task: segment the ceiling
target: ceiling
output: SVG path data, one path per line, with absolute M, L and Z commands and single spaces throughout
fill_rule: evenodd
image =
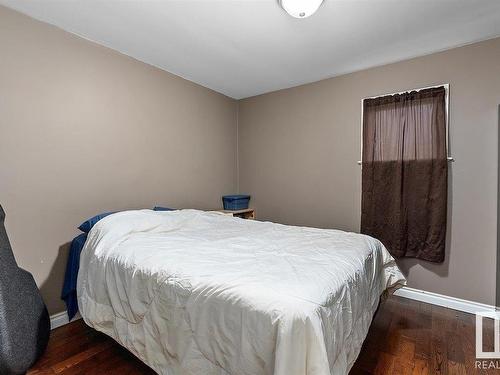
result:
M 326 0 L 317 13 L 307 19 L 295 19 L 286 14 L 279 6 L 277 0 L 175 0 L 128 0 L 0 0 L 1 4 L 74 33 L 231 97 L 239 99 L 315 81 L 342 74 L 430 53 L 494 37 L 500 35 L 500 0 Z

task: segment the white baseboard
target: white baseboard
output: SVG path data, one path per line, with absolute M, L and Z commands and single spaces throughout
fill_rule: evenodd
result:
M 394 294 L 398 296 L 431 304 L 440 306 L 464 312 L 474 314 L 477 312 L 494 311 L 496 310 L 495 306 L 485 304 L 466 300 L 453 297 L 425 291 L 407 287 L 402 287 L 395 292 Z
M 477 312 L 494 311 L 496 310 L 495 306 L 480 303 L 457 298 L 407 287 L 406 286 L 397 290 L 394 294 L 397 296 L 419 301 L 452 309 L 473 314 Z M 69 323 L 67 312 L 65 311 L 50 316 L 51 325 L 51 329 L 57 328 Z M 81 319 L 80 313 L 77 313 L 75 317 L 71 321 Z
M 59 327 L 60 327 L 69 323 L 70 322 L 66 311 L 64 311 L 50 316 L 51 331 L 52 330 Z M 77 313 L 73 319 L 70 321 L 74 321 L 80 319 L 81 319 L 81 317 L 79 313 Z

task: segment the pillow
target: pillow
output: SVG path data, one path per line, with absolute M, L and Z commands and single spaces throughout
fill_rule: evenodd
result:
M 115 213 L 113 212 L 108 212 L 106 213 L 102 213 L 95 216 L 85 221 L 77 228 L 81 230 L 81 231 L 85 233 L 89 233 L 93 226 L 99 221 L 105 217 L 109 215 Z
M 176 210 L 176 209 L 164 207 L 158 206 L 156 206 L 152 209 L 155 211 L 172 211 Z
M 111 214 L 116 213 L 114 212 L 105 212 L 107 213 L 102 213 L 90 218 L 85 221 L 77 228 L 81 230 L 81 231 L 88 234 L 95 224 L 105 217 Z M 155 211 L 172 211 L 176 209 L 158 206 L 156 206 L 152 209 Z

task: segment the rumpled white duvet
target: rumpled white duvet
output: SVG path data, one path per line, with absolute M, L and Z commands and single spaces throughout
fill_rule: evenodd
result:
M 86 323 L 112 337 L 160 374 L 233 375 L 259 374 L 300 375 L 347 374 L 358 355 L 383 291 L 403 284 L 405 280 L 392 258 L 380 242 L 368 236 L 340 231 L 291 226 L 233 218 L 219 213 L 190 210 L 163 212 L 140 210 L 113 214 L 101 220 L 91 231 L 81 256 L 78 284 L 79 309 Z

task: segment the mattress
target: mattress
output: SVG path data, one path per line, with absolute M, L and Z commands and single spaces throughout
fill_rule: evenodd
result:
M 233 218 L 219 213 L 190 210 L 163 212 L 141 210 L 117 213 L 102 219 L 90 232 L 81 256 L 77 287 L 79 310 L 87 324 L 115 339 L 158 373 L 168 375 L 248 375 L 252 374 L 303 375 L 347 374 L 358 355 L 383 291 L 403 285 L 405 280 L 394 260 L 379 241 L 368 236 L 341 231 L 291 226 Z

